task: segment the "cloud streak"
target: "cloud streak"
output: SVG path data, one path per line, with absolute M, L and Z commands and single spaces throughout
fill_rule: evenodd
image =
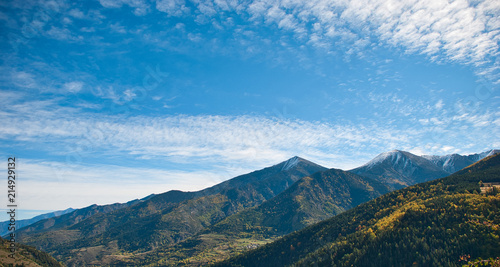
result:
M 414 125 L 401 129 L 396 122 L 367 121 L 355 124 L 343 123 L 311 122 L 297 119 L 273 118 L 254 116 L 181 115 L 156 117 L 139 116 L 107 116 L 84 112 L 77 108 L 67 108 L 59 106 L 56 99 L 52 100 L 23 102 L 19 99 L 12 99 L 12 103 L 0 113 L 0 123 L 5 126 L 0 129 L 1 140 L 13 140 L 27 147 L 38 146 L 50 153 L 58 155 L 72 155 L 83 160 L 95 154 L 100 154 L 138 158 L 161 159 L 167 161 L 184 163 L 194 160 L 204 164 L 214 164 L 221 161 L 236 164 L 246 162 L 253 166 L 265 166 L 271 162 L 278 162 L 292 156 L 297 155 L 334 167 L 348 168 L 361 164 L 359 157 L 364 158 L 371 156 L 368 151 L 384 151 L 391 148 L 410 149 L 416 146 L 427 148 L 428 153 L 443 153 L 432 143 L 438 143 L 432 135 L 436 132 L 449 134 L 453 131 L 468 127 L 471 131 L 460 130 L 455 133 L 456 152 L 469 152 L 459 148 L 461 143 L 465 148 L 473 137 L 478 141 L 483 140 L 500 129 L 497 122 L 498 111 L 484 114 L 462 110 L 451 117 L 443 107 L 428 106 L 428 110 L 421 118 L 402 107 L 404 112 L 409 112 L 405 120 L 414 121 Z M 382 98 L 373 101 L 396 101 L 394 97 Z M 433 117 L 427 116 L 441 110 Z M 490 132 L 481 132 L 488 127 Z M 9 93 L 3 93 L 8 97 Z
M 298 155 L 328 167 L 349 169 L 361 165 L 380 152 L 395 148 L 426 154 L 436 154 L 476 152 L 488 149 L 469 145 L 473 143 L 489 143 L 498 148 L 500 143 L 491 143 L 490 137 L 499 133 L 498 113 L 479 116 L 464 115 L 444 122 L 432 118 L 425 124 L 398 131 L 389 124 L 342 125 L 296 120 L 284 120 L 247 116 L 169 116 L 161 118 L 131 117 L 124 119 L 80 113 L 76 115 L 73 110 L 46 110 L 33 116 L 25 114 L 13 128 L 3 126 L 0 130 L 0 144 L 11 143 L 20 148 L 27 147 L 38 149 L 53 155 L 62 155 L 66 160 L 50 160 L 51 156 L 46 156 L 42 159 L 20 157 L 19 167 L 22 172 L 19 185 L 20 200 L 26 209 L 65 209 L 70 202 L 72 207 L 83 207 L 93 203 L 104 204 L 144 197 L 151 193 L 159 193 L 174 189 L 189 191 L 198 190 L 244 173 L 278 163 L 294 155 Z M 5 125 L 15 124 L 9 111 L 1 111 L 0 124 Z M 470 127 L 467 139 L 462 133 L 455 133 L 456 128 Z M 25 103 L 32 107 L 36 105 L 44 109 L 51 103 Z M 156 164 L 142 166 L 144 162 L 161 162 Z M 114 163 L 106 164 L 106 158 L 112 158 Z M 91 158 L 96 158 L 103 163 L 92 162 Z M 166 169 L 160 165 L 169 165 Z
M 472 3 L 465 0 L 459 0 L 451 2 L 444 0 L 426 0 L 422 1 L 408 0 L 402 1 L 388 0 L 317 0 L 309 1 L 289 0 L 277 1 L 258 0 L 254 1 L 231 1 L 231 6 L 225 1 L 157 1 L 157 9 L 168 14 L 183 15 L 179 13 L 182 9 L 184 15 L 200 13 L 204 16 L 211 18 L 223 13 L 229 9 L 243 16 L 250 16 L 250 20 L 257 26 L 263 23 L 293 34 L 297 40 L 310 44 L 317 47 L 334 51 L 339 47 L 338 42 L 354 47 L 358 47 L 358 51 L 371 45 L 385 44 L 395 48 L 402 47 L 405 52 L 413 54 L 424 54 L 432 60 L 439 62 L 445 61 L 471 65 L 478 68 L 477 73 L 485 75 L 495 82 L 499 82 L 498 69 L 500 62 L 498 61 L 500 33 L 500 6 L 494 1 L 476 1 Z
M 500 82 L 499 42 L 500 38 L 500 5 L 494 0 L 471 1 L 459 0 L 450 2 L 445 0 L 405 0 L 401 1 L 391 0 L 282 0 L 278 1 L 260 0 L 249 1 L 237 0 L 230 1 L 214 0 L 203 1 L 185 0 L 166 1 L 158 0 L 153 3 L 141 0 L 122 0 L 118 1 L 100 0 L 103 10 L 116 10 L 127 5 L 136 16 L 160 16 L 162 24 L 168 25 L 172 17 L 181 17 L 188 23 L 195 23 L 197 27 L 188 27 L 182 40 L 177 40 L 178 34 L 170 26 L 152 31 L 146 30 L 154 25 L 137 25 L 136 38 L 151 40 L 158 46 L 167 46 L 171 49 L 182 49 L 188 40 L 196 44 L 202 40 L 214 49 L 227 53 L 224 47 L 243 46 L 244 54 L 254 51 L 261 53 L 266 50 L 267 41 L 272 43 L 271 47 L 280 46 L 284 51 L 291 49 L 288 43 L 293 42 L 331 54 L 341 53 L 348 60 L 352 55 L 365 58 L 376 48 L 385 47 L 411 54 L 421 54 L 436 62 L 450 62 L 473 66 L 478 74 L 496 83 Z M 32 9 L 35 15 L 31 16 L 21 13 L 25 16 L 22 29 L 18 26 L 12 26 L 28 39 L 40 35 L 66 42 L 77 42 L 102 44 L 103 41 L 95 36 L 103 32 L 92 32 L 92 37 L 86 36 L 90 30 L 103 29 L 102 25 L 95 28 L 75 27 L 73 22 L 69 17 L 79 20 L 90 19 L 99 25 L 104 17 L 99 10 L 91 10 L 85 13 L 61 0 L 58 4 L 30 5 L 26 8 Z M 112 31 L 125 33 L 125 29 L 119 24 L 120 20 L 108 25 Z M 200 34 L 200 26 L 208 26 L 206 33 Z M 60 25 L 64 18 L 68 19 L 66 24 Z M 266 35 L 265 31 L 271 31 L 274 35 Z

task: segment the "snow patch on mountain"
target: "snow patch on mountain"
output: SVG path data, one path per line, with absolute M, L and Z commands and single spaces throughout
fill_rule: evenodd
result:
M 384 152 L 378 155 L 373 159 L 361 167 L 365 167 L 370 168 L 379 164 L 387 160 L 390 160 L 394 165 L 400 162 L 404 157 L 404 155 L 398 150 L 393 150 L 389 152 Z M 406 161 L 405 164 L 409 164 Z
M 428 160 L 438 167 L 450 173 L 455 172 L 473 163 L 500 152 L 499 150 L 491 150 L 480 153 L 467 155 L 451 154 L 443 156 L 436 156 L 422 155 L 421 157 Z
M 500 153 L 500 150 L 494 149 L 489 151 L 488 151 L 478 154 L 479 158 L 478 161 L 490 156 Z
M 476 154 L 467 155 L 451 154 L 443 156 L 429 155 L 422 155 L 420 156 L 414 155 L 408 152 L 397 150 L 394 150 L 382 153 L 378 155 L 373 159 L 359 168 L 371 169 L 383 163 L 388 164 L 396 170 L 403 170 L 410 171 L 417 166 L 427 166 L 426 168 L 444 171 L 451 174 L 476 162 L 484 158 L 500 152 L 500 150 L 491 150 Z
M 292 158 L 285 162 L 282 168 L 282 171 L 286 171 L 294 167 L 300 162 L 300 158 L 296 156 Z

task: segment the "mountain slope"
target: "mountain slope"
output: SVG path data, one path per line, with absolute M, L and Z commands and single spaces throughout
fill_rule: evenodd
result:
M 24 227 L 18 230 L 19 233 L 42 232 L 64 228 L 70 225 L 72 225 L 84 220 L 96 214 L 103 214 L 128 207 L 137 204 L 140 200 L 135 200 L 125 203 L 118 203 L 107 205 L 93 205 L 80 209 L 74 210 L 59 216 L 50 217 L 45 219 L 40 220 L 34 223 Z
M 10 242 L 0 237 L 0 266 L 29 266 L 34 267 L 38 266 L 49 267 L 62 267 L 63 265 L 56 261 L 53 257 L 46 253 L 38 250 L 33 247 L 24 245 L 16 242 L 16 251 L 14 254 L 14 258 L 8 257 L 11 253 L 9 249 Z
M 432 162 L 437 166 L 450 173 L 450 174 L 460 170 L 472 164 L 489 156 L 496 154 L 500 152 L 500 150 L 491 150 L 485 152 L 469 155 L 464 155 L 454 154 L 442 156 L 429 156 L 423 155 L 422 157 L 426 158 Z
M 221 266 L 364 266 L 374 265 L 403 266 L 438 266 L 442 265 L 455 266 L 461 265 L 460 259 L 470 255 L 471 259 L 495 257 L 500 255 L 500 194 L 494 193 L 488 195 L 480 194 L 479 182 L 490 183 L 500 183 L 500 155 L 496 154 L 476 163 L 448 177 L 394 191 L 327 220 L 286 236 L 274 242 L 216 265 Z
M 277 196 L 254 208 L 248 209 L 228 217 L 222 221 L 204 230 L 194 237 L 171 247 L 167 247 L 153 251 L 150 255 L 129 259 L 127 263 L 137 265 L 147 263 L 152 265 L 167 266 L 174 266 L 181 264 L 192 266 L 203 266 L 209 263 L 226 258 L 230 255 L 234 255 L 258 244 L 263 244 L 271 240 L 332 216 L 390 191 L 389 187 L 376 181 L 337 169 L 332 169 L 322 172 L 318 172 L 310 176 L 302 178 L 289 188 Z M 162 255 L 160 261 L 157 255 Z
M 281 194 L 253 209 L 244 211 L 234 216 L 229 217 L 211 228 L 219 233 L 234 232 L 236 226 L 238 232 L 251 232 L 256 230 L 252 228 L 242 224 L 252 225 L 256 228 L 271 228 L 274 234 L 281 235 L 301 229 L 307 225 L 323 220 L 388 192 L 389 188 L 379 182 L 337 169 L 331 169 L 323 172 L 318 172 L 310 176 L 303 178 Z
M 16 220 L 16 224 L 18 228 L 19 229 L 28 226 L 41 220 L 59 216 L 75 211 L 75 210 L 71 208 L 67 208 L 69 209 L 64 210 L 47 213 L 39 215 L 30 219 L 18 220 Z M 0 227 L 1 231 L 0 236 L 3 236 L 9 232 L 7 229 L 8 229 L 8 225 L 11 221 L 6 221 L 1 223 L 0 222 Z
M 166 193 L 154 196 L 147 200 L 127 208 L 104 214 L 97 214 L 77 223 L 70 224 L 65 227 L 48 231 L 33 232 L 21 231 L 20 235 L 22 241 L 50 252 L 70 266 L 75 266 L 106 263 L 111 255 L 120 255 L 124 253 L 140 253 L 153 250 L 160 246 L 165 246 L 177 243 L 195 234 L 205 228 L 220 221 L 226 217 L 236 213 L 246 208 L 256 206 L 280 193 L 302 177 L 327 169 L 301 158 L 295 157 L 287 161 L 258 171 L 239 176 L 207 189 L 196 192 L 190 192 L 170 191 Z
M 447 176 L 485 157 L 500 152 L 497 150 L 493 150 L 474 155 L 463 156 L 456 154 L 441 156 L 417 156 L 408 152 L 397 150 L 382 153 L 366 164 L 360 167 L 350 170 L 350 171 L 359 175 L 374 179 L 390 185 L 395 189 L 399 189 L 407 186 L 440 178 Z

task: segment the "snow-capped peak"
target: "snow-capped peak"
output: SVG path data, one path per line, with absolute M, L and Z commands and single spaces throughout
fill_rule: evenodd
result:
M 481 160 L 487 157 L 491 156 L 495 154 L 500 153 L 500 150 L 492 149 L 494 150 L 491 150 L 478 154 L 478 160 Z
M 499 150 L 491 150 L 476 154 L 464 155 L 454 154 L 450 154 L 442 156 L 438 156 L 434 155 L 433 156 L 425 155 L 420 156 L 432 162 L 436 166 L 450 173 L 455 172 L 473 163 L 483 159 L 486 157 L 493 155 L 499 152 Z
M 383 162 L 389 158 L 391 158 L 391 161 L 399 161 L 399 159 L 403 156 L 400 150 L 393 150 L 392 151 L 386 152 L 384 152 L 378 155 L 370 161 L 363 166 L 363 167 L 367 167 L 369 168 L 382 162 Z
M 300 158 L 296 156 L 290 159 L 285 162 L 282 168 L 282 171 L 286 171 L 294 167 L 300 162 Z

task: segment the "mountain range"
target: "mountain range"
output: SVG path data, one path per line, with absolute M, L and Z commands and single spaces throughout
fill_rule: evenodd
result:
M 51 212 L 39 215 L 34 217 L 30 219 L 16 220 L 16 227 L 21 228 L 25 227 L 42 220 L 63 215 L 74 211 L 76 209 L 69 208 L 68 209 L 59 211 Z M 10 221 L 5 221 L 0 223 L 0 236 L 4 236 L 9 233 L 8 228 Z
M 212 187 L 196 192 L 171 191 L 157 195 L 133 205 L 107 213 L 99 213 L 78 222 L 62 220 L 55 224 L 47 224 L 46 220 L 39 221 L 31 226 L 21 229 L 18 233 L 21 242 L 35 246 L 54 255 L 56 259 L 61 260 L 70 266 L 76 266 L 106 262 L 110 259 L 110 255 L 121 256 L 123 252 L 132 253 L 141 253 L 153 250 L 158 247 L 172 245 L 188 238 L 205 228 L 218 222 L 230 215 L 234 214 L 247 208 L 256 206 L 280 193 L 301 178 L 319 171 L 327 169 L 304 159 L 295 157 L 289 160 L 273 166 L 228 180 Z M 75 216 L 71 213 L 64 216 Z
M 264 244 L 284 235 L 303 228 L 308 225 L 324 220 L 367 201 L 382 195 L 390 191 L 389 187 L 377 181 L 337 169 L 329 169 L 304 177 L 275 197 L 253 208 L 246 209 L 225 219 L 218 223 L 205 229 L 196 235 L 173 246 L 165 246 L 140 256 L 120 259 L 122 264 L 138 265 L 149 264 L 153 266 L 175 266 L 183 264 L 194 266 L 204 266 L 212 262 L 231 256 L 260 244 Z M 161 259 L 156 255 L 162 255 Z
M 418 156 L 408 152 L 397 150 L 382 153 L 377 156 L 366 164 L 360 167 L 350 170 L 351 172 L 380 181 L 389 185 L 395 189 L 399 189 L 411 185 L 428 181 L 447 176 L 472 164 L 486 157 L 500 152 L 499 150 L 492 150 L 481 153 L 464 156 L 456 154 L 452 154 L 444 156 Z
M 326 168 L 301 158 L 295 157 L 276 165 L 231 179 L 209 188 L 195 192 L 170 191 L 127 203 L 102 206 L 92 206 L 74 211 L 62 216 L 44 219 L 18 231 L 19 241 L 48 252 L 68 266 L 121 264 L 144 265 L 204 265 L 222 260 L 270 242 L 278 238 L 346 211 L 398 188 L 447 176 L 454 170 L 464 167 L 498 151 L 492 151 L 466 156 L 454 155 L 442 156 L 417 156 L 407 152 L 395 150 L 381 154 L 366 164 L 349 172 Z
M 467 264 L 469 260 L 477 259 L 482 264 L 473 266 L 494 266 L 491 262 L 500 263 L 497 257 L 500 253 L 500 192 L 493 190 L 486 194 L 481 193 L 481 185 L 487 183 L 500 185 L 500 153 L 488 157 L 450 176 L 391 192 L 371 201 L 365 203 L 332 218 L 305 228 L 266 245 L 214 265 L 217 266 L 411 266 L 461 266 Z

